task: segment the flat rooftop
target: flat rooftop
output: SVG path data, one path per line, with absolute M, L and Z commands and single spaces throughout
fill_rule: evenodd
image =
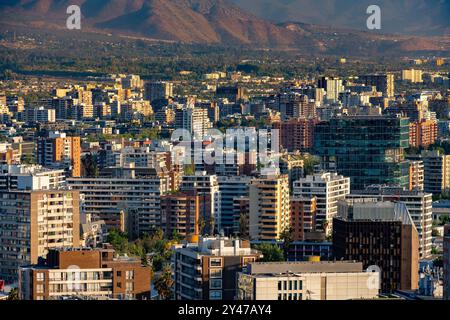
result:
M 268 275 L 266 274 L 274 275 L 278 274 L 281 275 L 301 273 L 348 273 L 363 272 L 363 266 L 361 262 L 346 261 L 330 262 L 323 261 L 325 262 L 260 262 L 250 263 L 248 267 L 248 274 L 259 275 Z

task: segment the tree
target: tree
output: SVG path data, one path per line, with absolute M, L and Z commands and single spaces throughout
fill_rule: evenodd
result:
M 283 242 L 283 248 L 285 259 L 287 260 L 289 248 L 292 243 L 294 240 L 293 230 L 292 226 L 288 226 L 290 227 L 285 228 L 280 235 L 280 240 L 284 241 Z
M 275 262 L 284 261 L 284 257 L 283 252 L 276 244 L 264 243 L 257 245 L 256 249 L 260 251 L 264 257 L 260 260 L 263 262 Z
M 113 246 L 114 250 L 120 254 L 128 253 L 129 251 L 129 245 L 128 238 L 126 234 L 121 232 L 114 229 L 109 231 L 107 238 L 107 242 L 111 244 Z
M 172 297 L 172 288 L 174 284 L 174 282 L 172 276 L 172 271 L 170 265 L 166 264 L 163 269 L 162 274 L 155 280 L 154 285 L 154 286 L 158 293 L 161 299 L 166 300 L 170 300 Z
M 240 215 L 239 220 L 239 233 L 241 238 L 244 239 L 249 239 L 249 218 L 247 213 L 242 212 Z
M 8 296 L 7 300 L 20 300 L 19 295 L 18 289 L 17 288 L 13 288 L 15 289 L 12 289 Z

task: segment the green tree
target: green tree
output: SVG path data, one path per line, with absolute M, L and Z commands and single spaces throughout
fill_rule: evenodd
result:
M 284 261 L 284 257 L 283 252 L 279 247 L 278 245 L 274 244 L 267 243 L 263 243 L 256 246 L 257 251 L 258 250 L 262 253 L 263 257 L 261 260 L 263 262 L 275 262 Z
M 156 280 L 155 279 L 154 286 L 162 300 L 170 300 L 172 297 L 172 290 L 174 283 L 172 276 L 172 271 L 170 265 L 166 264 L 163 269 L 162 273 Z
M 292 226 L 288 226 L 290 227 L 285 228 L 280 235 L 280 240 L 284 241 L 283 242 L 283 250 L 285 259 L 287 260 L 289 248 L 293 241 L 294 241 L 294 237 L 293 230 Z
M 120 254 L 130 253 L 129 252 L 129 243 L 127 235 L 124 233 L 114 229 L 113 229 L 109 231 L 107 238 L 107 242 L 111 244 L 116 252 Z
M 15 289 L 12 289 L 8 296 L 7 300 L 20 300 L 19 293 L 17 288 L 13 288 Z

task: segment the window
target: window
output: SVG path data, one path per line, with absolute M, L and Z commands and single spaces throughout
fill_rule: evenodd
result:
M 302 290 L 302 280 L 300 280 L 299 283 L 299 289 Z
M 282 281 L 278 281 L 278 290 L 282 290 Z
M 211 258 L 210 261 L 210 267 L 222 267 L 222 259 L 220 258 Z
M 210 289 L 221 289 L 222 287 L 222 280 L 220 279 L 210 279 Z
M 210 278 L 222 278 L 222 269 L 210 269 Z
M 133 280 L 134 278 L 134 271 L 132 270 L 128 271 L 126 271 L 126 279 L 129 280 Z
M 131 292 L 134 290 L 134 283 L 132 282 L 127 282 L 126 285 L 126 291 Z
M 209 295 L 210 300 L 221 300 L 222 298 L 222 291 L 210 291 L 210 297 Z
M 117 277 L 121 277 L 121 271 L 117 271 Z
M 44 293 L 44 285 L 42 284 L 37 284 L 36 287 L 36 293 L 40 294 Z
M 285 291 L 286 289 L 287 291 L 287 281 L 283 281 L 284 283 L 284 287 L 283 285 Z
M 122 282 L 117 282 L 117 288 L 122 288 L 121 283 Z
M 294 290 L 297 290 L 298 288 L 298 281 L 294 281 Z
M 292 287 L 292 282 L 290 279 L 289 284 L 289 290 L 292 290 L 293 286 Z M 291 299 L 290 298 L 290 300 L 291 300 Z
M 40 272 L 36 274 L 36 281 L 40 281 L 40 282 L 44 281 L 44 273 Z

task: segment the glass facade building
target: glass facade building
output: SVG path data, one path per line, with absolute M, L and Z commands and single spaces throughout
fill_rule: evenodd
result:
M 362 190 L 366 187 L 374 184 L 393 185 L 409 188 L 409 165 L 404 156 L 404 149 L 409 147 L 409 123 L 407 118 L 384 116 L 346 116 L 333 118 L 326 122 L 319 123 L 316 127 L 314 142 L 315 153 L 320 156 L 325 164 L 335 163 L 337 173 L 351 178 L 351 190 Z

